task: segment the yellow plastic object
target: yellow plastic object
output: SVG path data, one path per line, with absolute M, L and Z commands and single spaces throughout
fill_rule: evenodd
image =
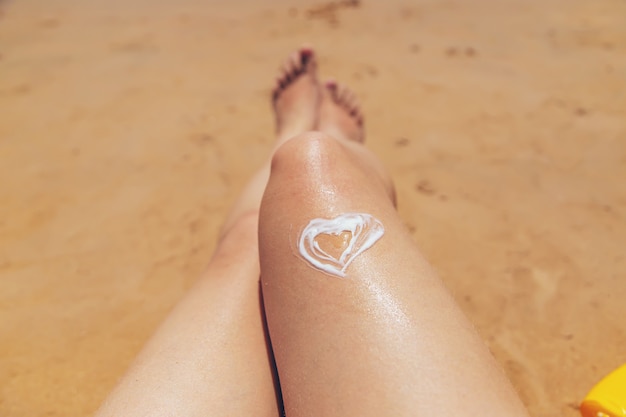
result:
M 581 414 L 585 417 L 626 417 L 626 364 L 611 373 L 602 380 L 587 394 L 580 407 Z

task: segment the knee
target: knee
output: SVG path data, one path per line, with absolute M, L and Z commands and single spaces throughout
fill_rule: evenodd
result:
M 243 213 L 234 220 L 226 225 L 220 230 L 218 240 L 218 247 L 223 246 L 230 246 L 232 241 L 233 242 L 248 240 L 255 240 L 258 226 L 259 210 L 255 209 Z
M 306 132 L 287 141 L 276 150 L 272 158 L 270 179 L 264 195 L 265 203 L 276 202 L 283 203 L 296 201 L 313 206 L 336 203 L 340 200 L 362 198 L 358 195 L 368 195 L 378 197 L 384 197 L 387 190 L 379 171 L 367 160 L 364 149 L 357 149 L 341 142 L 322 132 Z M 296 210 L 300 207 L 290 205 L 291 208 Z
M 271 171 L 272 176 L 286 176 L 291 179 L 302 178 L 315 178 L 316 176 L 310 174 L 320 173 L 331 174 L 334 168 L 340 165 L 338 162 L 345 157 L 345 152 L 340 143 L 335 139 L 324 133 L 315 131 L 311 131 L 299 135 L 289 140 L 278 148 L 275 152 L 272 158 Z

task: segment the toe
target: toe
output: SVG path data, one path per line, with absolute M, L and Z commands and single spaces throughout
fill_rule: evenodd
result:
M 273 94 L 278 95 L 282 89 L 283 87 L 283 82 L 282 78 L 278 77 L 277 77 L 275 82 L 273 90 Z
M 356 98 L 354 94 L 351 90 L 347 90 L 346 93 L 346 100 L 345 104 L 347 109 L 350 111 L 355 107 L 355 104 Z
M 281 77 L 279 78 L 280 86 L 281 88 L 285 88 L 287 85 L 289 81 L 289 77 L 287 72 L 283 68 L 283 71 Z
M 326 90 L 329 92 L 330 96 L 334 102 L 338 102 L 338 84 L 333 80 L 327 80 L 325 84 Z
M 341 86 L 339 94 L 339 100 L 343 107 L 347 102 L 348 100 L 349 90 L 347 89 L 343 86 Z
M 305 66 L 314 61 L 314 52 L 312 48 L 308 47 L 304 47 L 300 48 L 299 54 L 300 52 L 301 65 Z
M 304 47 L 300 49 L 300 63 L 303 71 L 309 72 L 312 76 L 316 77 L 317 64 L 314 52 L 312 48 L 308 47 Z
M 301 68 L 300 57 L 298 52 L 295 52 L 290 55 L 289 60 L 289 68 L 290 74 L 294 77 L 300 72 Z

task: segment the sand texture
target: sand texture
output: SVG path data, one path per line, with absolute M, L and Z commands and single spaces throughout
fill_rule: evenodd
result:
M 412 0 L 361 1 L 356 7 L 342 1 L 92 0 L 17 0 L 0 3 L 0 415 L 4 417 L 41 416 L 86 416 L 95 410 L 151 333 L 202 270 L 214 248 L 219 224 L 246 180 L 272 147 L 274 128 L 268 94 L 279 64 L 290 51 L 306 41 L 318 49 L 321 75 L 346 81 L 361 98 L 366 119 L 368 146 L 379 155 L 396 180 L 401 215 L 420 246 L 485 339 L 535 417 L 578 416 L 577 404 L 599 378 L 626 361 L 626 3 L 621 0 Z

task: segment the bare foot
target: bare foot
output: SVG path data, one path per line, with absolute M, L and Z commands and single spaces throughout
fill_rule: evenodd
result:
M 363 117 L 357 100 L 355 95 L 350 89 L 331 80 L 326 81 L 322 89 L 322 99 L 319 111 L 319 116 L 318 129 L 338 139 L 349 140 L 363 143 L 364 139 L 364 134 Z
M 320 100 L 320 90 L 317 78 L 317 64 L 313 49 L 306 47 L 302 47 L 297 51 L 293 52 L 284 63 L 277 78 L 272 94 L 272 99 L 276 120 L 278 142 L 281 143 L 288 139 L 306 131 L 314 129 L 317 123 L 318 115 L 318 108 Z

